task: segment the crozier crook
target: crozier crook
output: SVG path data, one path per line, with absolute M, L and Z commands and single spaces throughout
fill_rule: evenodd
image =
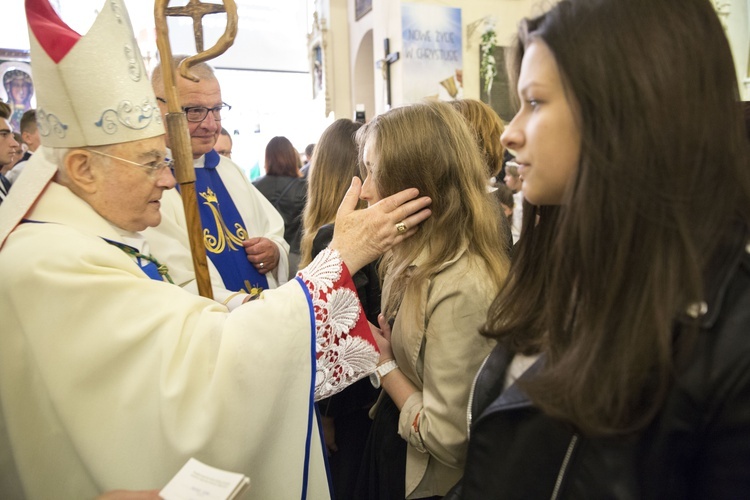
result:
M 202 229 L 195 188 L 196 177 L 193 166 L 191 145 L 186 116 L 181 106 L 176 85 L 176 70 L 174 66 L 168 31 L 167 16 L 188 16 L 193 18 L 197 54 L 186 58 L 179 65 L 179 75 L 196 82 L 200 79 L 189 72 L 190 67 L 198 63 L 210 60 L 224 53 L 233 43 L 236 36 L 238 20 L 235 0 L 223 0 L 223 5 L 202 3 L 198 0 L 190 0 L 185 7 L 168 7 L 169 0 L 156 0 L 154 9 L 158 51 L 162 62 L 165 97 L 167 104 L 166 126 L 170 139 L 170 144 L 175 165 L 175 176 L 180 188 L 188 229 L 190 245 L 197 284 L 200 295 L 209 298 L 213 298 L 206 254 L 203 242 Z M 203 37 L 202 16 L 221 12 L 226 12 L 227 24 L 224 34 L 219 38 L 216 44 L 207 50 L 203 51 Z

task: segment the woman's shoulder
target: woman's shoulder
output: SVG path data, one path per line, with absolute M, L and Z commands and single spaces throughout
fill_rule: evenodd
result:
M 494 281 L 492 275 L 489 271 L 488 264 L 484 259 L 467 249 L 454 259 L 446 263 L 431 279 L 430 292 L 430 300 L 440 300 L 447 296 L 462 296 L 471 297 L 467 300 L 483 303 L 490 301 L 495 297 L 499 287 Z
M 455 258 L 445 263 L 439 270 L 435 277 L 442 280 L 445 279 L 464 282 L 470 280 L 478 283 L 483 286 L 492 281 L 488 263 L 479 255 L 469 249 L 463 249 Z
M 267 188 L 274 184 L 274 176 L 265 175 L 251 182 L 254 186 L 260 190 Z
M 294 191 L 294 197 L 303 201 L 304 202 L 307 196 L 308 183 L 307 178 L 303 177 L 293 178 L 293 185 L 290 189 Z
M 719 284 L 713 288 L 709 287 L 705 303 L 700 304 L 704 307 L 699 311 L 699 319 L 704 330 L 713 346 L 702 354 L 709 359 L 716 371 L 745 372 L 742 376 L 749 385 L 750 382 L 750 337 L 747 333 L 750 329 L 750 313 L 748 307 L 750 303 L 750 241 L 744 247 L 733 259 L 729 258 L 724 270 L 714 269 L 719 277 L 715 280 Z
M 256 188 L 265 194 L 279 194 L 286 190 L 285 197 L 296 197 L 301 193 L 306 196 L 307 184 L 305 178 L 299 178 L 283 176 L 266 175 L 251 182 Z

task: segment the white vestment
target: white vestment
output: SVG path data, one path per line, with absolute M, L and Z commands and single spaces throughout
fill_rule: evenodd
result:
M 271 289 L 287 281 L 289 265 L 288 257 L 289 247 L 284 238 L 284 226 L 283 219 L 273 206 L 249 181 L 238 166 L 229 159 L 222 156 L 216 168 L 243 221 L 249 237 L 266 237 L 278 246 L 279 254 L 278 267 L 272 272 L 265 275 Z M 169 268 L 173 279 L 182 286 L 194 279 L 193 266 L 187 236 L 186 222 L 180 194 L 175 190 L 165 191 L 162 200 L 162 222 L 156 228 L 149 228 L 143 231 L 153 254 L 159 256 Z M 225 303 L 228 293 L 220 291 L 225 287 L 214 268 L 211 274 L 215 300 Z M 205 155 L 193 161 L 195 168 L 203 168 Z M 193 283 L 188 289 L 197 290 Z
M 191 456 L 218 468 L 244 473 L 252 479 L 248 499 L 296 499 L 302 497 L 303 479 L 307 473 L 307 499 L 329 498 L 323 451 L 314 415 L 309 412 L 315 384 L 315 397 L 330 395 L 373 370 L 378 357 L 371 337 L 359 336 L 367 327 L 347 272 L 333 252 L 314 262 L 294 280 L 229 313 L 225 307 L 170 284 L 149 279 L 130 256 L 102 238 L 118 241 L 119 233 L 86 203 L 53 181 L 21 224 L 11 233 L 0 252 L 0 402 L 0 491 L 10 491 L 17 470 L 28 499 L 87 499 L 110 489 L 161 489 Z M 322 356 L 313 364 L 316 348 Z

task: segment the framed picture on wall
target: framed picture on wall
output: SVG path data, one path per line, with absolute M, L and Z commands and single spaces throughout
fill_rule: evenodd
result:
M 358 20 L 366 14 L 372 10 L 372 0 L 355 0 L 355 19 Z
M 324 89 L 324 60 L 322 48 L 320 44 L 316 44 L 312 49 L 311 58 L 312 62 L 312 66 L 311 70 L 312 78 L 313 98 L 315 99 Z
M 323 99 L 325 106 L 325 117 L 331 113 L 331 97 L 334 91 L 334 82 L 330 74 L 331 69 L 329 62 L 330 53 L 328 47 L 329 36 L 325 20 L 320 18 L 318 12 L 313 13 L 313 23 L 311 31 L 308 35 L 308 54 L 310 69 L 312 88 L 312 94 L 313 100 Z
M 10 49 L 0 49 L 0 81 L 3 85 L 0 89 L 0 100 L 10 105 L 12 113 L 10 123 L 14 130 L 20 130 L 20 119 L 25 111 L 35 107 L 34 89 L 31 70 L 29 52 Z
M 514 98 L 511 94 L 510 88 L 510 84 L 506 70 L 506 65 L 505 58 L 506 48 L 498 46 L 494 51 L 494 56 L 496 63 L 497 72 L 493 80 L 489 96 L 487 93 L 480 74 L 480 99 L 491 106 L 506 124 L 513 118 L 517 110 Z M 481 47 L 480 49 L 480 59 L 481 57 Z

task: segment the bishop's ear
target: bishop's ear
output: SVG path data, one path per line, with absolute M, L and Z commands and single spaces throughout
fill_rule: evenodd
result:
M 80 191 L 91 194 L 97 191 L 97 172 L 94 165 L 96 161 L 92 153 L 84 149 L 73 149 L 64 157 L 64 166 L 65 180 L 73 191 Z

